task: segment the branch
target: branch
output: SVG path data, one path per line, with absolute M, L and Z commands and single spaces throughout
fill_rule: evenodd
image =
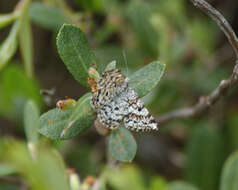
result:
M 158 117 L 158 122 L 161 123 L 165 123 L 169 121 L 170 120 L 181 118 L 186 118 L 197 115 L 208 109 L 211 105 L 215 104 L 221 97 L 227 93 L 228 89 L 234 86 L 238 79 L 238 39 L 235 33 L 230 25 L 221 13 L 219 12 L 208 3 L 206 1 L 202 0 L 190 0 L 194 5 L 196 7 L 202 10 L 216 22 L 227 38 L 231 45 L 235 53 L 236 57 L 235 65 L 233 71 L 232 75 L 227 79 L 226 80 L 222 80 L 216 89 L 209 94 L 201 97 L 198 103 L 191 107 L 179 109 L 168 113 Z
M 190 0 L 194 5 L 194 6 L 199 8 L 203 11 L 215 21 L 226 36 L 231 44 L 236 55 L 237 60 L 238 58 L 238 39 L 236 35 L 231 26 L 221 13 L 211 6 L 210 4 L 203 0 Z

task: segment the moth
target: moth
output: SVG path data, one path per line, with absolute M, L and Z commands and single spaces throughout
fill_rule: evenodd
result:
M 156 121 L 146 108 L 136 92 L 129 87 L 129 78 L 125 77 L 120 70 L 115 68 L 115 66 L 108 66 L 104 72 L 101 77 L 99 77 L 97 81 L 89 77 L 88 82 L 92 90 L 91 105 L 94 110 L 97 114 L 97 116 L 101 124 L 102 124 L 107 128 L 112 129 L 110 130 L 116 129 L 122 125 L 128 129 L 133 131 L 140 132 L 155 130 L 158 130 Z

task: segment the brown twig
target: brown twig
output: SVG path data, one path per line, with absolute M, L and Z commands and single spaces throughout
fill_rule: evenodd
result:
M 227 79 L 226 80 L 222 80 L 216 89 L 209 94 L 201 97 L 198 103 L 191 107 L 179 109 L 165 114 L 159 117 L 158 118 L 159 123 L 164 123 L 170 120 L 181 118 L 187 118 L 192 116 L 197 115 L 209 108 L 212 105 L 218 101 L 221 97 L 227 93 L 228 89 L 232 87 L 237 82 L 238 78 L 238 39 L 235 33 L 230 25 L 221 13 L 219 12 L 208 3 L 206 1 L 202 0 L 190 0 L 194 5 L 196 7 L 202 10 L 216 22 L 227 38 L 231 45 L 235 53 L 236 57 L 235 65 L 233 71 L 232 75 Z

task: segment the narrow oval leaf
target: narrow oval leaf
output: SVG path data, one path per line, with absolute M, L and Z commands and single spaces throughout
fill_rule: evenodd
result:
M 238 152 L 236 152 L 231 155 L 225 163 L 222 173 L 220 188 L 220 190 L 236 190 L 238 187 Z
M 187 161 L 185 167 L 185 178 L 188 182 L 197 186 L 204 190 L 217 190 L 219 178 L 222 167 L 224 161 L 225 153 L 225 143 L 224 145 L 225 140 L 222 135 L 218 132 L 213 125 L 206 122 L 199 122 L 197 128 L 195 125 L 189 140 L 186 148 L 187 156 Z M 207 156 L 200 156 L 205 155 Z
M 17 35 L 19 31 L 19 21 L 16 21 L 12 27 L 12 28 L 9 35 L 1 45 L 0 48 L 0 70 L 5 66 L 12 57 L 16 51 L 18 43 L 17 42 Z
M 52 139 L 70 139 L 83 132 L 91 126 L 96 116 L 91 108 L 90 103 L 90 99 L 91 95 L 89 92 L 79 99 L 75 107 L 67 110 L 63 111 L 58 108 L 53 109 L 47 112 L 40 117 L 40 127 L 39 131 L 41 134 L 46 136 Z
M 34 102 L 30 100 L 25 104 L 24 113 L 24 122 L 25 132 L 29 143 L 37 144 L 39 136 L 38 137 L 39 122 L 39 118 L 40 116 L 38 108 Z
M 158 83 L 160 80 L 164 72 L 165 68 L 165 64 L 163 64 L 158 61 L 153 61 L 155 62 L 150 63 L 134 73 L 130 78 L 130 87 L 136 91 L 140 97 L 142 97 L 149 93 Z
M 40 94 L 40 88 L 38 83 L 34 79 L 27 77 L 25 73 L 22 68 L 18 65 L 14 64 L 10 64 L 1 72 L 0 77 L 0 115 L 4 116 L 5 117 L 18 123 L 23 121 L 23 111 L 25 103 L 30 99 L 34 101 L 40 109 L 43 105 L 43 102 L 42 97 Z
M 33 41 L 32 39 L 33 37 L 30 22 L 28 14 L 28 9 L 27 7 L 25 11 L 21 17 L 21 25 L 19 35 L 20 41 L 19 39 L 19 44 L 23 60 L 26 73 L 29 77 L 32 77 L 33 75 Z
M 199 189 L 190 184 L 182 181 L 175 181 L 171 183 L 169 183 L 168 188 L 169 186 L 169 190 L 197 190 Z
M 52 7 L 47 7 L 41 3 L 39 2 L 32 2 L 29 11 L 29 15 L 32 21 L 37 24 L 43 27 L 44 28 L 57 31 L 64 23 L 68 23 L 69 22 L 67 18 L 65 16 L 63 12 L 59 9 Z
M 108 149 L 109 147 L 109 154 L 114 158 L 120 161 L 125 162 L 130 162 L 134 159 L 137 149 L 137 145 L 135 140 L 133 136 L 130 131 L 129 131 L 125 128 L 121 127 L 117 130 L 112 131 L 110 135 L 109 136 Z
M 14 21 L 16 20 L 16 17 L 17 19 L 19 15 L 18 12 L 14 12 L 10 14 L 6 14 L 2 15 L 1 13 L 0 18 L 0 28 L 2 28 L 10 24 Z
M 4 154 L 3 161 L 9 164 L 15 168 L 18 174 L 22 176 L 27 182 L 31 189 L 38 190 L 48 189 L 53 190 L 69 190 L 69 186 L 66 173 L 66 168 L 61 156 L 56 150 L 41 146 L 38 150 L 37 159 L 33 160 L 29 153 L 28 148 L 27 150 L 26 145 L 20 142 L 12 140 L 7 140 L 4 147 Z
M 71 109 L 64 111 L 63 111 L 58 108 L 53 108 L 55 109 L 50 110 L 42 115 L 41 114 L 40 121 L 40 125 L 39 132 L 43 135 L 48 137 L 52 139 L 60 139 L 60 135 L 62 132 L 65 126 L 67 126 L 69 117 L 72 113 L 72 109 Z
M 77 27 L 72 25 L 66 24 L 64 24 L 61 28 L 58 34 L 57 39 L 57 46 L 59 54 L 64 63 L 69 71 L 77 81 L 81 83 L 83 85 L 87 86 L 87 79 L 89 66 L 90 67 L 96 66 L 96 59 L 94 54 L 91 49 L 85 36 L 81 30 Z

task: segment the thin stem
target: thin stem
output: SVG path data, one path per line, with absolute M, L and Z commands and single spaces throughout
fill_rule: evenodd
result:
M 157 118 L 159 123 L 165 123 L 171 120 L 181 118 L 187 118 L 201 113 L 217 102 L 221 97 L 227 93 L 228 89 L 229 89 L 234 86 L 238 79 L 238 39 L 236 35 L 231 26 L 221 13 L 204 0 L 190 0 L 194 5 L 195 7 L 199 8 L 203 11 L 215 21 L 223 32 L 227 38 L 231 45 L 235 53 L 236 57 L 235 65 L 233 71 L 232 75 L 227 79 L 226 80 L 222 80 L 216 89 L 214 90 L 209 94 L 201 97 L 198 103 L 191 107 L 178 109 L 165 114 Z

